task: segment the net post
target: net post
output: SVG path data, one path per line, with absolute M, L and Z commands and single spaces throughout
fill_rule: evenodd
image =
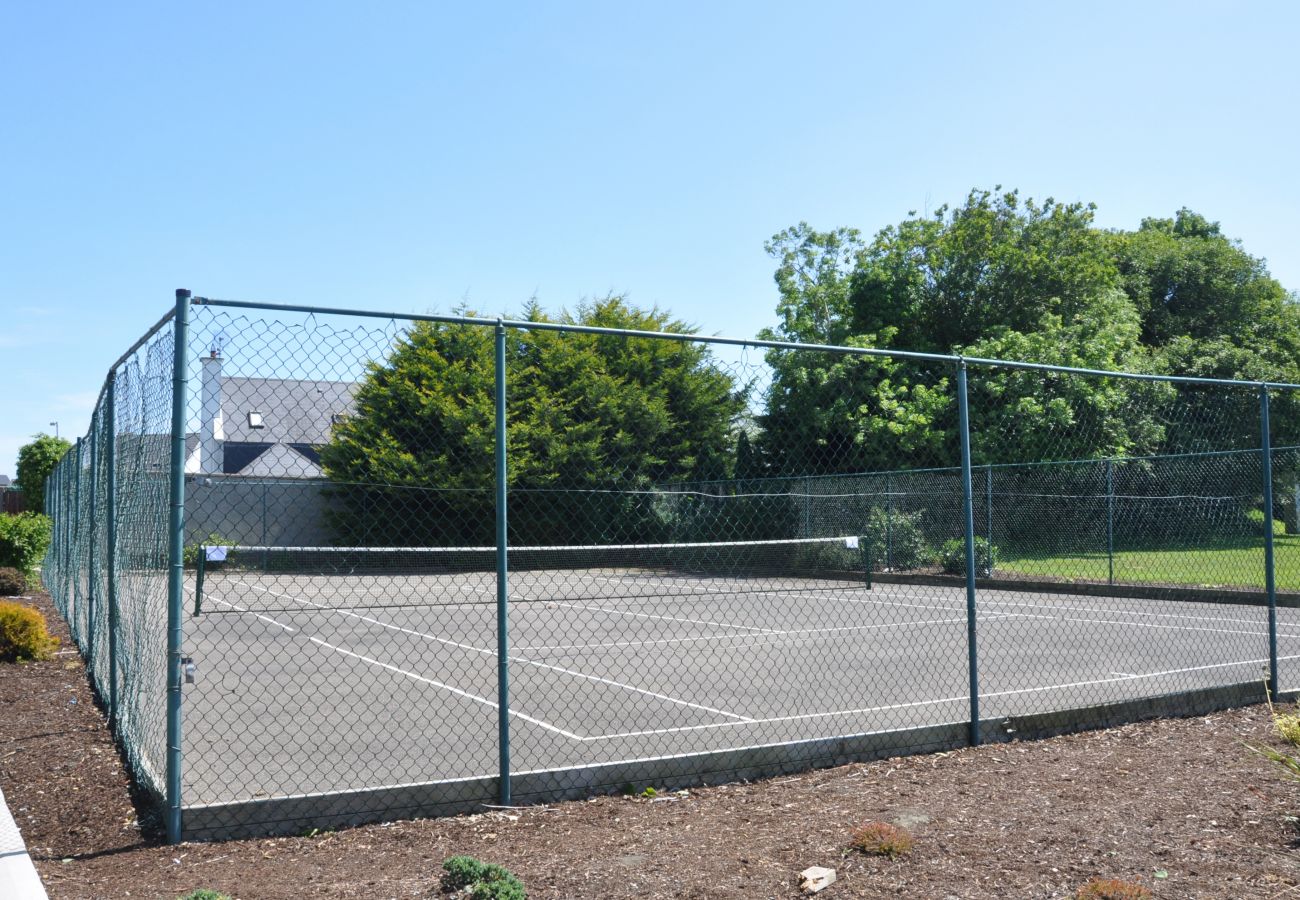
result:
M 1277 698 L 1279 686 L 1278 667 L 1277 622 L 1273 520 L 1273 486 L 1270 417 L 1268 384 L 1260 385 L 1260 413 L 1262 468 L 1263 473 L 1265 577 L 1268 611 L 1269 675 L 1268 685 L 1270 697 Z
M 969 739 L 972 746 L 978 746 L 981 742 L 980 728 L 975 557 L 975 538 L 967 380 L 966 361 L 959 359 L 957 366 L 957 386 L 963 493 L 963 506 L 965 549 L 965 573 L 970 721 L 969 726 Z
M 1114 484 L 1114 472 L 1113 459 L 1107 458 L 1105 462 L 1106 495 L 1107 507 L 1106 532 L 1108 567 L 1108 585 L 1114 585 L 1114 507 L 1115 503 Z
M 188 360 L 187 356 L 190 291 L 178 288 L 175 294 L 174 342 L 170 468 L 169 563 L 167 632 L 167 680 L 165 820 L 166 838 L 171 845 L 181 841 L 181 777 L 182 755 L 181 704 L 182 697 L 181 666 L 183 583 L 184 471 Z
M 503 322 L 498 318 L 494 334 L 495 416 L 495 484 L 496 528 L 498 703 L 499 763 L 499 801 L 502 806 L 512 806 L 510 763 L 508 612 L 507 447 L 506 388 L 506 332 Z
M 196 576 L 195 595 L 192 616 L 197 618 L 201 613 L 201 609 L 206 566 L 207 546 L 201 544 L 198 549 L 196 564 Z
M 118 706 L 117 682 L 118 678 L 118 642 L 117 623 L 118 616 L 116 488 L 116 420 L 115 409 L 116 387 L 116 371 L 109 371 L 106 393 L 105 432 L 108 438 L 105 449 L 106 457 L 106 516 L 107 520 L 106 547 L 107 620 L 109 665 L 108 710 L 110 725 L 116 729 Z

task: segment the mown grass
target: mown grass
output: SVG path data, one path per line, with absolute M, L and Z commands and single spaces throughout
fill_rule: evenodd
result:
M 1181 584 L 1205 587 L 1263 588 L 1265 584 L 1263 538 L 1250 542 L 1235 542 L 1186 548 L 1159 548 L 1136 550 L 1117 550 L 1114 556 L 1114 578 L 1117 583 Z M 1021 555 L 1004 551 L 997 569 L 1025 575 L 1102 582 L 1108 579 L 1108 558 L 1105 552 L 1047 555 Z M 1300 591 L 1300 535 L 1284 535 L 1275 537 L 1275 573 L 1277 589 L 1283 591 Z

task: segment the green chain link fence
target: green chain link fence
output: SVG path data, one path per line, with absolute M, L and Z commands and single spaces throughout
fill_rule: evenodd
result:
M 176 308 L 111 368 L 88 432 L 58 466 L 46 489 L 56 532 L 42 574 L 81 651 L 138 783 L 157 798 L 172 840 L 283 831 L 746 777 L 1248 703 L 1300 682 L 1300 424 L 1295 387 L 1168 378 L 915 354 L 702 337 L 610 302 L 557 321 L 394 315 L 194 299 L 180 292 Z

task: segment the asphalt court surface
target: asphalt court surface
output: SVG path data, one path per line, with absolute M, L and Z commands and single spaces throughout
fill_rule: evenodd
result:
M 611 570 L 519 572 L 511 576 L 509 628 L 510 728 L 514 771 L 554 769 L 965 721 L 969 715 L 966 597 L 962 588 L 782 578 L 698 578 Z M 185 686 L 185 796 L 190 804 L 330 792 L 496 774 L 498 761 L 496 586 L 492 575 L 310 577 L 232 571 L 206 583 L 203 614 L 185 620 L 185 651 L 197 664 L 196 683 Z M 1267 612 L 1265 607 L 983 590 L 977 596 L 981 714 L 986 719 L 1132 699 L 1258 679 L 1267 674 Z M 1285 689 L 1300 676 L 1300 610 L 1278 609 L 1279 654 Z

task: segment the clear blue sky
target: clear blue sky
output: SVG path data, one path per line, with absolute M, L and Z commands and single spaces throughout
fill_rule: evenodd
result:
M 442 312 L 465 300 L 483 312 L 515 311 L 532 294 L 552 309 L 613 290 L 665 307 L 709 333 L 749 335 L 774 321 L 775 293 L 763 240 L 802 219 L 821 229 L 850 224 L 870 233 L 909 214 L 962 200 L 970 187 L 1014 186 L 1035 197 L 1095 201 L 1101 226 L 1128 228 L 1186 205 L 1219 222 L 1292 290 L 1300 288 L 1298 7 L 1293 3 L 841 3 L 540 4 L 330 3 L 8 3 L 0 15 L 0 473 L 13 475 L 17 448 L 57 419 L 64 437 L 82 434 L 108 365 L 167 309 L 178 286 L 209 296 Z

